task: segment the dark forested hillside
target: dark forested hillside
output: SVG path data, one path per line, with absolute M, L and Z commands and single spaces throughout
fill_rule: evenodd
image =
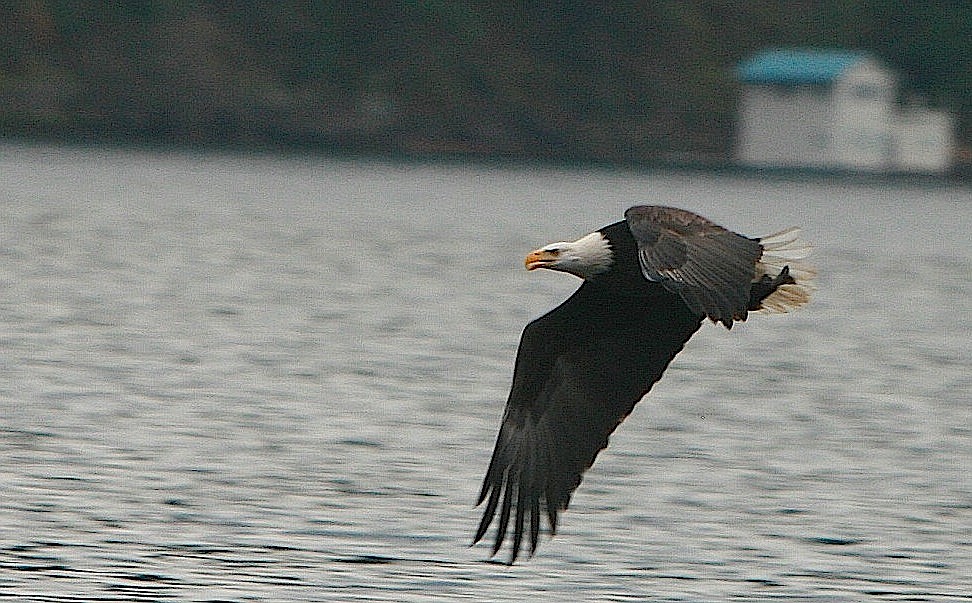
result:
M 960 142 L 968 149 L 972 134 L 972 2 L 908 3 L 895 0 L 795 2 L 705 0 L 595 3 L 569 0 L 538 7 L 537 3 L 406 0 L 398 2 L 145 0 L 131 3 L 71 0 L 11 0 L 0 5 L 0 135 L 148 140 L 180 144 L 294 145 L 382 153 L 450 153 L 638 162 L 660 158 L 721 159 L 730 151 L 737 90 L 731 70 L 742 57 L 767 46 L 835 46 L 869 50 L 901 73 L 905 92 L 957 112 Z

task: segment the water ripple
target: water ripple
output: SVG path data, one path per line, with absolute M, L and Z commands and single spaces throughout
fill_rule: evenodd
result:
M 967 190 L 873 183 L 763 182 L 727 176 L 434 166 L 9 147 L 0 158 L 0 598 L 36 601 L 418 601 L 441 600 L 710 601 L 972 601 L 971 378 L 972 341 L 961 318 L 972 312 L 972 219 Z M 690 207 L 753 234 L 801 222 L 817 242 L 822 286 L 805 313 L 749 321 L 730 333 L 706 327 L 692 340 L 652 393 L 620 428 L 576 494 L 555 539 L 546 538 L 535 558 L 513 567 L 490 561 L 486 549 L 467 547 L 478 513 L 472 506 L 505 401 L 519 328 L 570 292 L 576 284 L 564 275 L 525 273 L 520 262 L 523 251 L 615 219 L 625 207 L 648 199 Z

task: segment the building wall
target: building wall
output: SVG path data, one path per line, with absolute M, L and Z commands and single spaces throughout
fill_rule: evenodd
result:
M 837 165 L 841 167 L 871 170 L 885 170 L 890 168 L 892 163 L 892 133 L 896 96 L 896 83 L 892 75 L 873 61 L 863 61 L 844 72 L 834 83 L 833 91 L 834 105 L 834 158 Z
M 945 173 L 950 167 L 952 151 L 954 147 L 952 118 L 948 113 L 921 108 L 907 108 L 898 113 L 893 130 L 892 160 L 893 168 L 900 171 L 914 171 L 930 173 Z
M 833 164 L 832 115 L 832 99 L 828 86 L 814 86 L 748 85 L 743 88 L 740 106 L 740 118 L 737 143 L 737 161 L 751 165 L 798 167 L 825 167 Z

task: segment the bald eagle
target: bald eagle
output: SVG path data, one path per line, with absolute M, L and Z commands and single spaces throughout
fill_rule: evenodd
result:
M 500 511 L 491 555 L 501 550 L 512 519 L 512 539 L 509 563 L 515 562 L 527 533 L 531 557 L 537 548 L 542 514 L 546 515 L 551 535 L 556 533 L 559 512 L 565 510 L 584 473 L 608 444 L 609 436 L 658 379 L 706 318 L 730 328 L 753 311 L 786 312 L 808 302 L 814 270 L 800 261 L 809 255 L 810 246 L 799 239 L 799 229 L 791 228 L 767 237 L 752 238 L 737 234 L 689 211 L 663 206 L 634 206 L 624 213 L 625 218 L 574 241 L 549 244 L 526 255 L 526 270 L 541 268 L 569 273 L 584 279 L 580 287 L 561 305 L 525 326 L 518 348 L 511 390 L 477 504 L 487 503 L 472 543 L 479 543 Z

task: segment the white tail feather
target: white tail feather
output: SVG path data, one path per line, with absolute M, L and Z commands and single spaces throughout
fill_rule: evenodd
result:
M 784 313 L 798 308 L 806 304 L 815 288 L 813 281 L 816 275 L 816 269 L 801 261 L 807 258 L 812 250 L 812 246 L 800 238 L 800 228 L 793 227 L 759 239 L 764 251 L 757 265 L 756 279 L 761 278 L 764 274 L 773 277 L 780 275 L 784 267 L 788 267 L 790 276 L 797 282 L 779 286 L 776 290 L 762 301 L 760 311 L 775 313 Z
M 776 233 L 760 238 L 760 244 L 767 250 L 775 250 L 783 248 L 791 248 L 795 242 L 800 241 L 799 237 L 801 232 L 800 227 L 790 227 Z M 809 247 L 805 241 L 802 246 Z

